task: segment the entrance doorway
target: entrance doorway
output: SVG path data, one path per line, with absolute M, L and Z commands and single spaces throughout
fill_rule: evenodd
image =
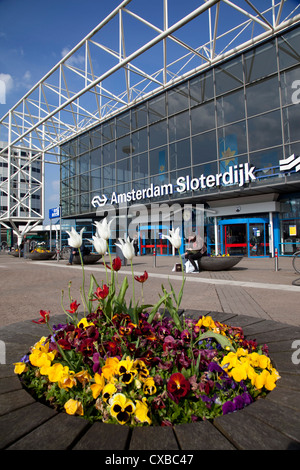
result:
M 268 219 L 260 218 L 251 218 L 247 219 L 233 219 L 223 220 L 219 222 L 220 230 L 222 252 L 226 255 L 236 256 L 259 257 L 269 256 L 269 244 L 268 223 Z
M 145 226 L 139 226 L 139 237 L 140 255 L 152 254 L 155 249 L 156 255 L 172 255 L 172 247 L 168 239 L 163 239 L 162 234 L 169 235 L 169 227 L 162 225 L 149 225 Z

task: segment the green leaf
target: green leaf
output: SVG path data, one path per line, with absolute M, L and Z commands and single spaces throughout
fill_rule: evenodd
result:
M 93 274 L 90 277 L 90 284 L 88 294 L 88 313 L 91 313 L 93 304 L 92 305 L 92 301 L 90 300 L 94 291 L 94 283 L 98 288 L 99 286 Z
M 162 304 L 166 302 L 166 300 L 169 295 L 170 294 L 166 293 L 160 299 L 153 307 L 149 315 L 148 319 L 148 323 L 152 324 L 153 319 L 159 308 Z
M 117 301 L 119 304 L 123 304 L 125 295 L 128 288 L 128 280 L 126 275 L 123 281 L 117 298 Z
M 223 349 L 230 348 L 231 351 L 235 352 L 235 350 L 232 345 L 230 341 L 225 337 L 222 335 L 211 331 L 207 331 L 199 336 L 196 341 L 200 341 L 207 338 L 213 338 L 221 345 Z

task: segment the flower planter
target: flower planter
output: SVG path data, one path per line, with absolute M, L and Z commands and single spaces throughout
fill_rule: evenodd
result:
M 53 258 L 55 254 L 55 252 L 31 252 L 26 255 L 27 258 L 33 260 L 40 260 L 38 261 L 44 260 L 48 260 Z
M 202 270 L 211 271 L 221 271 L 230 269 L 236 265 L 241 261 L 243 257 L 242 256 L 238 257 L 215 257 L 205 256 L 201 258 L 200 263 L 200 267 Z
M 0 399 L 1 403 L 0 424 L 0 449 L 25 450 L 102 450 L 105 458 L 111 456 L 111 451 L 147 451 L 153 456 L 157 450 L 172 456 L 175 452 L 179 456 L 190 455 L 193 463 L 198 462 L 202 455 L 196 451 L 205 450 L 275 450 L 300 449 L 299 428 L 299 375 L 298 366 L 291 361 L 291 354 L 295 351 L 288 346 L 299 336 L 299 329 L 285 324 L 248 316 L 212 312 L 213 318 L 231 325 L 241 325 L 249 338 L 259 336 L 261 342 L 267 341 L 270 345 L 271 356 L 275 361 L 281 377 L 278 388 L 268 394 L 266 398 L 250 405 L 244 409 L 209 421 L 178 425 L 174 427 L 140 427 L 130 430 L 128 426 L 99 423 L 92 424 L 78 416 L 70 416 L 64 413 L 59 413 L 47 406 L 35 401 L 22 387 L 19 378 L 15 376 L 11 365 L 32 342 L 32 336 L 36 337 L 36 327 L 30 322 L 17 323 L 0 329 L 1 339 L 10 344 L 7 354 L 7 365 L 0 365 Z M 199 316 L 200 312 L 185 311 L 185 315 Z M 63 320 L 62 316 L 55 319 L 56 324 Z
M 95 254 L 91 254 L 87 255 L 84 255 L 83 258 L 83 263 L 86 264 L 93 264 L 97 262 L 101 257 L 101 255 Z M 81 263 L 80 257 L 79 255 L 75 255 L 73 258 L 73 263 L 76 264 L 80 265 Z

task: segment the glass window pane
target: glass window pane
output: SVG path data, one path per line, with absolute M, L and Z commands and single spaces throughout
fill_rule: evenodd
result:
M 115 161 L 115 144 L 116 143 L 112 142 L 111 143 L 104 145 L 102 149 L 103 151 L 103 163 L 104 165 Z
M 300 104 L 300 76 L 299 67 L 288 71 L 281 73 L 281 85 L 282 101 L 283 105 L 296 104 Z
M 91 169 L 97 168 L 97 167 L 101 166 L 102 162 L 101 163 L 102 150 L 101 148 L 97 148 L 91 151 Z
M 149 142 L 150 148 L 154 148 L 163 145 L 167 143 L 167 121 L 165 120 L 161 122 L 160 122 L 149 127 Z
M 264 115 L 255 117 L 248 120 L 249 148 L 250 151 L 271 147 L 278 145 L 282 143 L 282 138 L 281 121 L 280 110 L 264 114 Z
M 248 116 L 252 116 L 258 114 L 280 107 L 279 94 L 279 85 L 277 76 L 268 79 L 264 80 L 246 88 L 246 94 L 247 110 Z
M 169 141 L 172 142 L 172 141 L 181 139 L 189 136 L 190 134 L 189 117 L 189 112 L 187 111 L 180 114 L 178 114 L 170 118 L 169 119 Z
M 158 120 L 164 119 L 166 116 L 166 98 L 165 94 L 153 99 L 149 102 L 149 123 L 152 123 Z
M 190 88 L 191 106 L 195 105 L 200 104 L 214 97 L 213 76 L 212 71 L 201 74 L 199 77 L 195 78 L 190 81 Z
M 89 212 L 90 208 L 90 195 L 89 193 L 85 193 L 80 195 L 80 211 L 83 212 Z
M 295 142 L 300 140 L 299 130 L 300 128 L 300 120 L 299 105 L 294 105 L 283 109 L 283 115 L 284 135 L 284 139 L 285 143 Z
M 78 164 L 77 160 L 79 160 L 74 158 L 70 160 L 69 173 L 70 176 L 74 176 L 76 175 L 78 171 L 77 168 Z
M 89 191 L 89 174 L 79 175 L 79 188 L 80 192 L 84 192 Z
M 81 173 L 89 171 L 90 154 L 89 153 L 87 154 L 81 155 L 79 159 L 79 173 Z
M 275 177 L 273 176 L 283 177 L 283 173 L 279 173 L 279 160 L 283 158 L 283 152 L 281 146 L 276 148 L 270 149 L 263 151 L 250 153 L 250 162 L 251 166 L 255 166 L 255 170 L 254 175 L 255 173 L 256 178 L 260 179 L 269 178 L 270 176 Z
M 217 161 L 211 161 L 213 162 L 208 162 L 204 164 L 193 167 L 193 178 L 197 178 L 201 177 L 202 173 L 205 176 L 217 174 L 218 172 L 218 166 Z
M 101 132 L 99 127 L 94 130 L 91 131 L 91 148 L 99 147 L 101 144 Z
M 221 66 L 216 68 L 215 72 L 216 90 L 216 95 L 222 94 L 239 87 L 243 86 L 243 71 L 241 58 L 236 59 L 236 60 L 228 62 Z
M 211 131 L 206 133 L 196 136 L 192 138 L 192 164 L 195 165 L 217 159 L 217 152 L 216 135 L 216 131 Z
M 103 143 L 107 142 L 114 139 L 115 137 L 115 129 L 114 120 L 111 121 L 101 126 L 102 140 Z
M 148 138 L 147 127 L 136 132 L 132 133 L 132 153 L 134 154 L 141 153 L 147 150 L 148 148 Z
M 266 76 L 270 75 L 277 71 L 276 51 L 275 40 L 269 43 L 245 53 L 245 74 L 246 84 Z
M 127 181 L 131 181 L 132 177 L 131 172 L 131 158 L 127 158 L 118 162 L 117 167 L 117 183 L 122 183 Z
M 116 118 L 116 137 L 118 138 L 130 132 L 130 114 L 129 112 L 127 113 L 122 115 Z
M 279 59 L 279 65 L 281 70 L 287 67 L 291 66 L 295 64 L 299 64 L 300 58 L 300 32 L 299 28 L 284 34 L 283 37 L 278 39 Z
M 191 110 L 191 115 L 192 135 L 211 129 L 215 128 L 215 108 L 214 103 L 215 102 L 211 101 L 196 107 Z
M 91 191 L 95 191 L 100 189 L 101 187 L 101 170 L 100 168 L 95 171 L 91 172 Z
M 245 120 L 243 122 L 231 125 L 218 129 L 219 156 L 219 158 L 231 158 L 237 155 L 242 154 L 247 152 L 246 126 Z
M 161 147 L 150 152 L 150 175 L 158 174 L 160 173 L 164 173 L 168 168 L 168 164 L 167 147 Z
M 63 180 L 69 177 L 69 161 L 65 161 L 67 162 L 63 162 L 60 167 L 61 179 L 62 180 Z
M 132 162 L 132 168 L 133 178 L 136 179 L 143 178 L 147 176 L 148 176 L 148 153 L 144 153 L 137 156 L 133 157 Z
M 245 109 L 244 90 L 238 90 L 238 91 L 222 96 L 217 99 L 217 114 L 218 126 L 222 126 L 231 122 L 237 121 L 245 118 Z
M 188 109 L 189 105 L 189 99 L 188 84 L 185 84 L 168 91 L 168 113 L 169 115 Z
M 181 168 L 186 167 L 191 165 L 190 145 L 190 141 L 189 139 L 185 139 L 185 140 L 180 141 L 173 144 L 170 144 L 170 168 Z
M 134 108 L 131 112 L 132 125 L 132 129 L 137 129 L 141 127 L 143 127 L 147 125 L 147 104 Z
M 114 185 L 116 181 L 115 180 L 115 165 L 113 164 L 105 166 L 104 166 L 102 170 L 103 172 L 103 187 L 106 187 Z
M 118 160 L 122 159 L 131 154 L 132 147 L 131 146 L 130 135 L 128 135 L 116 141 L 116 156 L 117 160 Z
M 79 137 L 79 152 L 80 154 L 88 151 L 90 146 L 89 147 L 89 142 L 90 138 L 89 133 L 85 133 Z

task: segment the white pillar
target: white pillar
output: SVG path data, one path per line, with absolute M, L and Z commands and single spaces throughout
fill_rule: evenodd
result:
M 218 231 L 218 227 L 217 218 L 215 215 L 214 220 L 214 226 L 215 242 L 215 254 L 218 255 L 219 253 L 219 248 Z

